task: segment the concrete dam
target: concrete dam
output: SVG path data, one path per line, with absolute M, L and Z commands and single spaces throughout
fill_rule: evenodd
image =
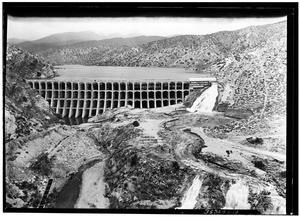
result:
M 190 92 L 196 89 L 203 89 L 211 86 L 211 82 L 215 82 L 215 78 L 201 78 L 197 79 L 191 79 L 188 81 L 148 82 L 79 82 L 33 79 L 28 79 L 27 82 L 32 88 L 38 90 L 39 94 L 46 99 L 55 112 L 63 117 L 91 117 L 102 113 L 106 110 L 130 105 L 134 108 L 159 108 L 184 102 L 186 96 L 190 95 Z

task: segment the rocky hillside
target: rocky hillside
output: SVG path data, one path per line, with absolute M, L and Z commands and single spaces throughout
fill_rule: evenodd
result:
M 139 66 L 172 67 L 193 67 L 198 68 L 199 72 L 217 63 L 222 61 L 229 56 L 239 59 L 242 54 L 250 49 L 255 49 L 267 43 L 268 39 L 279 32 L 285 31 L 286 27 L 286 22 L 280 22 L 280 23 L 249 27 L 235 31 L 226 31 L 205 35 L 184 35 L 155 41 L 135 47 L 124 46 L 120 48 L 109 44 L 80 44 L 44 50 L 37 53 L 56 64 L 78 64 L 89 65 L 112 66 Z
M 75 172 L 81 164 L 85 161 L 87 157 L 101 155 L 101 152 L 97 150 L 93 139 L 89 138 L 85 133 L 81 133 L 69 127 L 59 125 L 61 122 L 54 113 L 50 107 L 47 101 L 43 98 L 25 82 L 25 78 L 47 78 L 55 76 L 56 72 L 51 65 L 45 63 L 37 56 L 32 55 L 27 52 L 13 46 L 7 46 L 7 51 L 5 85 L 5 159 L 6 162 L 5 169 L 6 208 L 12 207 L 19 208 L 37 207 L 41 201 L 47 182 L 49 174 L 59 176 L 70 171 Z M 54 148 L 58 143 L 64 145 L 63 140 L 66 140 L 66 145 L 71 145 L 76 143 L 78 150 L 72 153 L 68 148 L 65 149 L 66 153 L 61 151 L 62 156 L 57 155 L 59 159 L 57 167 L 55 171 L 51 170 L 54 158 L 46 152 Z M 69 166 L 64 162 L 72 162 Z
M 41 131 L 55 121 L 56 119 L 54 114 L 48 103 L 40 96 L 36 90 L 31 89 L 29 85 L 25 83 L 25 78 L 46 78 L 55 76 L 56 72 L 52 66 L 43 62 L 36 56 L 32 55 L 27 52 L 13 46 L 8 46 L 7 49 L 6 68 L 5 85 L 5 140 L 8 141 L 23 136 L 28 135 L 32 132 Z
M 219 104 L 225 103 L 225 104 L 232 108 L 239 108 L 250 109 L 254 112 L 257 111 L 272 115 L 273 114 L 285 115 L 286 107 L 286 82 L 287 70 L 286 66 L 287 56 L 287 39 L 286 24 L 282 22 L 279 29 L 279 25 L 273 25 L 274 31 L 270 37 L 253 48 L 250 47 L 245 51 L 237 55 L 231 54 L 221 61 L 206 69 L 202 72 L 208 72 L 217 77 L 218 81 L 220 84 L 220 99 Z
M 219 40 L 222 40 L 222 44 L 226 45 L 227 54 L 221 59 L 217 59 L 211 64 L 201 66 L 201 73 L 207 73 L 217 78 L 219 87 L 219 94 L 217 103 L 215 109 L 222 112 L 231 117 L 241 117 L 255 114 L 261 118 L 265 116 L 271 116 L 275 114 L 285 116 L 286 108 L 286 84 L 287 70 L 286 66 L 287 56 L 287 30 L 285 21 L 277 24 L 268 25 L 261 27 L 251 27 L 234 32 L 225 32 L 218 34 Z M 186 105 L 191 105 L 197 97 L 196 92 L 188 98 Z M 231 39 L 226 42 L 226 38 Z
M 7 46 L 6 63 L 6 68 L 8 72 L 9 76 L 6 77 L 8 77 L 13 75 L 14 74 L 18 73 L 18 74 L 20 78 L 51 78 L 57 76 L 57 73 L 53 66 L 53 65 L 45 63 L 38 55 L 34 55 L 30 53 L 15 46 L 9 45 Z

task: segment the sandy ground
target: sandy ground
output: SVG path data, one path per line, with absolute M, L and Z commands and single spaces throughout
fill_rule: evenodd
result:
M 145 133 L 146 134 L 153 137 L 157 139 L 161 139 L 160 138 L 157 133 L 160 129 L 160 124 L 165 120 L 158 120 L 150 119 L 145 120 L 147 121 L 141 122 L 139 127 L 143 129 Z
M 102 160 L 102 162 L 96 164 L 92 167 L 86 170 L 83 174 L 82 181 L 82 185 L 80 195 L 75 206 L 75 208 L 95 208 L 104 209 L 109 207 L 109 202 L 108 198 L 104 197 L 105 191 L 104 173 L 103 169 L 105 165 L 105 164 Z
M 255 148 L 243 146 L 237 143 L 230 142 L 230 141 L 213 138 L 211 138 L 205 135 L 202 128 L 192 128 L 192 132 L 195 132 L 201 136 L 205 141 L 205 145 L 209 146 L 208 147 L 203 149 L 203 152 L 211 152 L 215 154 L 220 155 L 226 156 L 226 150 L 230 149 L 234 149 L 235 150 L 231 155 L 230 153 L 231 158 L 238 159 L 244 163 L 247 163 L 242 160 L 243 158 L 238 153 L 244 152 L 243 153 L 243 154 L 250 155 L 254 154 L 260 156 L 265 156 L 273 158 L 281 161 L 285 161 L 286 159 L 286 155 L 285 155 L 278 153 L 262 150 L 257 149 Z
M 269 118 L 268 123 L 270 129 L 257 132 L 257 133 L 250 135 L 246 135 L 239 133 L 235 132 L 235 131 L 228 133 L 228 136 L 226 140 L 236 143 L 244 144 L 243 148 L 245 145 L 254 147 L 256 150 L 271 151 L 272 153 L 276 152 L 282 155 L 286 155 L 286 120 L 284 117 L 276 116 L 271 117 L 273 118 Z M 263 143 L 262 145 L 250 145 L 249 143 L 245 143 L 246 139 L 246 138 L 251 137 L 256 138 L 254 137 L 262 138 L 264 142 Z

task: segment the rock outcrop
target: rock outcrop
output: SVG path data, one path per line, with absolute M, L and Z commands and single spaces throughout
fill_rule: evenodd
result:
M 208 72 L 217 77 L 219 83 L 224 83 L 220 89 L 219 103 L 221 111 L 227 106 L 231 108 L 242 109 L 251 109 L 254 113 L 261 112 L 263 107 L 265 108 L 264 113 L 267 115 L 272 115 L 276 114 L 285 115 L 286 105 L 286 85 L 287 71 L 286 64 L 287 56 L 286 52 L 287 46 L 287 30 L 286 23 L 272 24 L 274 29 L 273 34 L 258 43 L 256 47 L 249 46 L 240 54 L 238 59 L 234 54 L 230 55 L 222 61 L 203 71 Z M 249 40 L 249 38 L 245 36 L 245 41 Z
M 224 111 L 224 116 L 229 117 L 235 118 L 238 119 L 246 119 L 253 115 L 253 112 L 251 110 L 243 109 L 226 109 L 225 113 Z
M 9 78 L 12 74 L 17 73 L 20 78 L 51 78 L 57 76 L 57 73 L 53 65 L 46 63 L 42 60 L 42 58 L 37 55 L 33 55 L 30 53 L 15 46 L 11 45 L 7 45 L 6 62 L 6 70 L 10 73 L 7 77 Z
M 13 46 L 8 46 L 7 49 L 6 70 L 5 83 L 5 118 L 7 129 L 5 135 L 5 140 L 9 141 L 16 138 L 28 135 L 32 132 L 37 132 L 47 128 L 50 125 L 58 120 L 48 103 L 40 96 L 36 90 L 31 89 L 29 85 L 25 81 L 26 78 L 54 77 L 57 73 L 51 69 L 52 67 L 42 62 L 32 55 Z
M 6 175 L 6 197 L 7 207 L 36 207 L 41 200 L 43 188 L 46 184 L 45 174 L 40 174 L 34 175 L 34 171 L 28 168 L 35 158 L 42 160 L 48 159 L 47 155 L 43 155 L 45 148 L 51 144 L 46 135 L 51 132 L 48 128 L 59 123 L 58 119 L 46 101 L 40 96 L 36 90 L 31 89 L 29 85 L 25 82 L 26 78 L 52 77 L 56 75 L 53 67 L 43 62 L 34 56 L 13 46 L 7 46 L 6 70 L 5 83 L 5 143 Z M 48 163 L 46 168 L 51 169 L 51 167 Z M 50 140 L 55 141 L 55 136 Z M 41 171 L 47 172 L 45 168 Z M 37 156 L 45 156 L 40 158 Z

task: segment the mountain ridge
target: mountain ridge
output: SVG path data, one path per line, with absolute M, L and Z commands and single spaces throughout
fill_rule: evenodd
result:
M 38 52 L 49 49 L 57 49 L 70 48 L 70 46 L 76 47 L 81 46 L 97 46 L 101 45 L 112 46 L 136 46 L 153 41 L 158 40 L 164 39 L 167 37 L 157 36 L 147 36 L 141 35 L 143 36 L 127 37 L 117 37 L 105 39 L 97 40 L 73 40 L 67 40 L 51 42 L 43 42 L 46 40 L 41 40 L 41 39 L 34 41 L 25 41 L 17 44 L 15 45 L 19 47 L 33 53 L 38 54 Z
M 19 44 L 19 43 L 27 41 L 27 39 L 13 38 L 8 38 L 7 40 L 7 44 L 8 43 L 12 45 Z
M 124 44 L 112 43 L 116 39 L 112 39 L 111 43 L 99 42 L 81 42 L 51 49 L 42 50 L 36 53 L 56 64 L 77 64 L 88 65 L 111 66 L 133 66 L 166 67 L 173 67 L 196 68 L 201 69 L 214 63 L 224 58 L 229 55 L 238 55 L 250 49 L 254 49 L 273 35 L 286 29 L 286 22 L 279 22 L 279 23 L 256 26 L 251 26 L 243 29 L 232 31 L 225 31 L 204 35 L 182 35 L 153 41 L 135 46 L 127 46 Z
M 78 41 L 102 39 L 104 37 L 100 35 L 91 31 L 81 31 L 79 32 L 68 32 L 53 34 L 50 35 L 33 41 L 33 43 L 54 43 L 66 41 L 74 41 L 78 40 Z

